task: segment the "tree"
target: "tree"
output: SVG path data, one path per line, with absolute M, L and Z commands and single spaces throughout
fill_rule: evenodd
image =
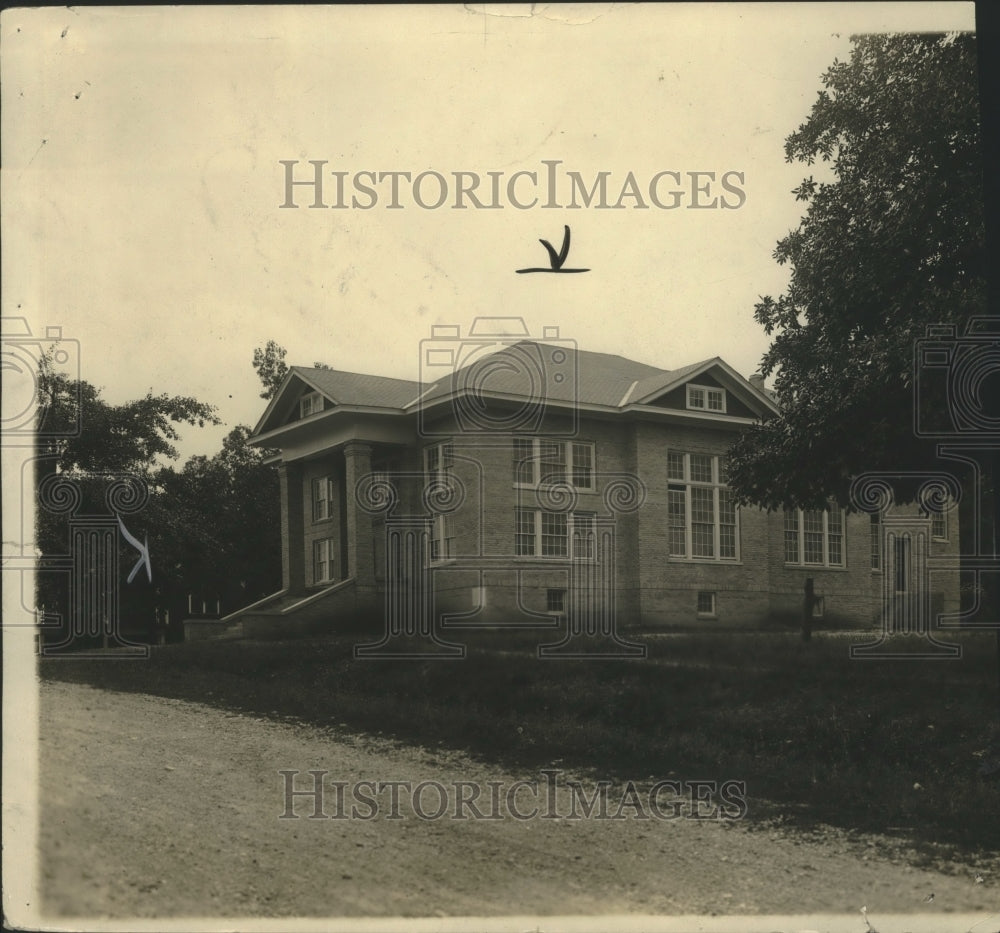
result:
M 288 371 L 288 367 L 285 361 L 287 351 L 273 340 L 269 340 L 264 348 L 255 348 L 253 355 L 253 366 L 265 390 L 260 393 L 260 397 L 269 400 L 276 394 Z
M 178 425 L 183 424 L 202 427 L 208 424 L 220 424 L 214 407 L 191 397 L 148 394 L 142 398 L 119 405 L 111 405 L 103 399 L 99 389 L 84 380 L 76 379 L 53 369 L 46 354 L 42 359 L 39 372 L 40 424 L 38 447 L 54 469 L 68 473 L 125 472 L 148 473 L 160 458 L 176 459 L 177 451 L 174 444 L 179 438 Z
M 269 400 L 275 396 L 290 368 L 284 362 L 287 351 L 273 340 L 269 340 L 264 348 L 255 348 L 253 358 L 253 365 L 264 388 L 259 397 Z M 316 361 L 313 365 L 316 369 L 331 370 L 330 366 L 322 362 Z
M 131 475 L 151 488 L 153 502 L 156 496 L 155 475 L 163 469 L 162 460 L 176 459 L 180 423 L 201 426 L 220 423 L 213 407 L 190 397 L 147 394 L 139 399 L 114 406 L 102 398 L 99 388 L 54 369 L 47 353 L 41 359 L 38 377 L 40 407 L 37 438 L 36 483 L 44 507 L 43 488 L 56 475 L 70 482 L 80 496 L 73 512 L 78 515 L 110 515 L 105 496 L 111 483 L 123 475 Z M 36 545 L 44 556 L 60 556 L 69 548 L 67 514 L 42 507 L 37 510 Z M 68 578 L 64 572 L 37 574 L 37 604 L 59 614 L 67 625 L 70 621 Z M 137 576 L 130 587 L 120 588 L 122 618 L 133 620 L 150 616 L 159 581 L 159 568 L 152 586 L 144 575 Z M 124 519 L 141 540 L 150 531 L 145 510 L 140 517 Z M 122 566 L 130 566 L 137 556 L 131 547 L 120 541 L 119 558 Z M 45 632 L 51 640 L 58 641 L 65 633 L 63 627 Z
M 144 517 L 151 528 L 150 541 L 165 569 L 161 601 L 184 610 L 188 593 L 207 600 L 219 599 L 225 613 L 246 605 L 280 588 L 281 574 L 279 493 L 277 472 L 265 462 L 266 452 L 248 446 L 250 428 L 240 424 L 224 438 L 222 450 L 212 457 L 196 456 L 189 459 L 180 471 L 163 467 L 154 479 L 155 492 Z
M 954 323 L 961 333 L 971 316 L 984 313 L 986 293 L 982 174 L 974 35 L 920 35 L 854 36 L 849 62 L 835 62 L 822 78 L 823 86 L 807 121 L 786 139 L 786 161 L 822 162 L 826 178 L 806 177 L 793 194 L 808 206 L 799 226 L 778 243 L 774 259 L 792 269 L 788 288 L 779 298 L 761 297 L 754 316 L 775 339 L 761 362 L 764 375 L 773 375 L 781 415 L 749 429 L 730 451 L 730 480 L 740 501 L 775 508 L 786 505 L 817 506 L 832 496 L 847 504 L 850 477 L 863 471 L 940 468 L 933 443 L 914 434 L 914 404 L 945 408 L 943 393 L 914 395 L 913 353 L 928 324 Z
M 935 440 L 917 435 L 914 416 L 934 412 L 943 423 L 951 417 L 945 381 L 916 386 L 914 354 L 929 325 L 947 324 L 963 335 L 972 317 L 986 314 L 986 256 L 975 37 L 969 34 L 853 36 L 849 62 L 835 62 L 822 78 L 823 86 L 806 122 L 786 139 L 786 159 L 813 165 L 818 157 L 826 165 L 828 180 L 807 177 L 793 193 L 808 206 L 799 226 L 778 243 L 774 259 L 792 268 L 788 289 L 777 298 L 761 297 L 754 316 L 775 339 L 761 362 L 764 376 L 772 374 L 781 414 L 746 431 L 730 451 L 729 480 L 739 501 L 774 509 L 784 506 L 821 507 L 831 497 L 848 506 L 851 477 L 867 471 L 955 471 L 955 462 L 938 458 Z M 974 526 L 981 520 L 986 542 L 997 525 L 998 454 L 994 451 L 980 455 L 979 495 L 964 494 L 960 503 L 961 553 L 975 553 Z M 986 573 L 981 580 L 981 617 L 996 619 L 1000 574 Z M 995 361 L 992 380 L 978 386 L 985 416 L 995 423 L 997 390 Z M 897 501 L 914 496 L 915 486 L 895 483 Z M 977 498 L 986 507 L 978 517 L 971 513 Z M 1000 624 L 996 631 L 1000 682 Z

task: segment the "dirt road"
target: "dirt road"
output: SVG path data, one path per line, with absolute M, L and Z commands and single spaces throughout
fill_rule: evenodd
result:
M 326 781 L 435 781 L 446 788 L 463 781 L 511 783 L 540 776 L 505 774 L 464 757 L 405 747 L 369 737 L 327 734 L 312 727 L 262 720 L 183 701 L 108 692 L 73 684 L 48 682 L 41 685 L 41 784 L 40 877 L 47 914 L 103 917 L 258 916 L 419 916 L 629 913 L 669 914 L 842 912 L 856 916 L 864 904 L 873 916 L 890 912 L 990 910 L 998 903 L 998 878 L 991 871 L 977 884 L 974 864 L 931 871 L 910 865 L 907 854 L 883 838 L 850 839 L 833 829 L 808 838 L 786 830 L 752 830 L 739 821 L 514 819 L 505 808 L 501 819 L 419 819 L 403 794 L 397 819 L 389 819 L 388 794 L 381 794 L 375 819 L 311 819 L 313 798 L 293 798 L 294 819 L 280 819 L 286 804 L 282 770 L 296 771 L 294 789 L 312 787 L 308 769 L 327 770 Z M 425 815 L 439 808 L 433 786 L 419 804 Z M 322 802 L 328 816 L 339 811 L 332 784 Z M 556 812 L 569 813 L 565 787 L 560 787 Z M 531 811 L 531 800 L 523 794 L 514 801 L 519 812 Z M 484 792 L 479 811 L 489 814 L 488 790 Z

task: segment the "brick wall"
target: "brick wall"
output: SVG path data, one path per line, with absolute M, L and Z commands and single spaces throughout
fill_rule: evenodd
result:
M 342 457 L 337 454 L 331 454 L 321 459 L 302 463 L 302 493 L 298 507 L 302 518 L 303 527 L 302 548 L 304 567 L 305 587 L 312 587 L 319 583 L 315 576 L 313 557 L 314 542 L 328 538 L 333 539 L 335 580 L 342 579 L 341 529 L 342 521 L 344 470 Z M 313 482 L 331 476 L 334 481 L 333 494 L 330 503 L 330 518 L 313 520 Z
M 800 620 L 805 579 L 813 577 L 816 595 L 823 597 L 826 624 L 873 624 L 880 618 L 881 572 L 872 572 L 869 516 L 846 515 L 843 567 L 797 566 L 785 562 L 783 513 L 744 508 L 739 510 L 737 560 L 696 559 L 672 556 L 669 548 L 667 450 L 724 457 L 734 437 L 734 429 L 648 421 L 623 422 L 591 418 L 582 420 L 575 435 L 568 435 L 569 422 L 547 416 L 538 435 L 595 444 L 596 489 L 576 492 L 575 509 L 615 518 L 615 602 L 618 625 L 723 627 L 758 626 L 772 620 L 795 626 Z M 424 447 L 450 439 L 454 446 L 453 475 L 463 488 L 463 503 L 451 516 L 452 559 L 434 566 L 433 581 L 439 612 L 469 612 L 480 606 L 477 622 L 519 621 L 548 625 L 547 591 L 569 589 L 569 563 L 515 556 L 515 508 L 544 509 L 534 489 L 514 487 L 511 436 L 461 434 L 446 418 L 435 426 L 436 435 L 409 449 L 374 446 L 373 465 L 387 452 L 393 456 L 392 470 L 413 475 L 402 483 L 395 516 L 427 516 L 423 493 Z M 323 458 L 286 466 L 281 495 L 294 506 L 282 512 L 286 581 L 300 575 L 302 587 L 313 586 L 312 542 L 328 536 L 335 540 L 339 556 L 345 495 L 343 456 L 338 450 Z M 605 474 L 640 476 L 645 492 L 644 504 L 635 512 L 610 512 L 605 496 L 609 480 Z M 367 545 L 373 552 L 376 589 L 384 588 L 386 524 L 392 516 L 372 517 Z M 332 474 L 336 484 L 329 520 L 312 521 L 312 480 Z M 951 573 L 934 576 L 935 605 L 950 612 L 958 608 L 958 574 Z M 932 542 L 932 554 L 958 553 L 957 514 L 949 517 L 949 540 Z M 713 594 L 714 613 L 699 612 L 698 593 Z

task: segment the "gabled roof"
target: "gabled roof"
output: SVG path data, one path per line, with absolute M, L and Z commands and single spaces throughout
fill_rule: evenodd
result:
M 310 386 L 320 392 L 336 405 L 402 409 L 420 393 L 420 384 L 412 381 L 379 376 L 307 367 L 294 366 L 290 370 Z
M 545 343 L 526 340 L 478 353 L 458 368 L 443 367 L 437 379 L 434 368 L 425 365 L 422 382 L 317 368 L 292 366 L 255 429 L 254 435 L 277 428 L 292 415 L 297 400 L 305 389 L 321 392 L 334 408 L 377 413 L 403 415 L 435 405 L 446 404 L 451 398 L 472 392 L 501 399 L 543 398 L 550 402 L 616 411 L 648 407 L 667 393 L 710 369 L 757 410 L 777 410 L 769 392 L 757 389 L 717 356 L 670 371 L 615 355 L 576 349 L 570 342 Z
M 669 371 L 660 370 L 656 374 L 641 380 L 630 394 L 628 402 L 632 404 L 638 404 L 656 397 L 662 394 L 674 385 L 709 367 L 720 358 L 714 358 L 685 366 L 677 370 Z
M 420 393 L 420 383 L 387 377 L 311 367 L 292 366 L 251 433 L 257 435 L 276 428 L 289 419 L 295 409 L 296 401 L 304 389 L 320 392 L 336 407 L 363 409 L 381 409 L 403 415 L 404 406 Z
M 502 395 L 525 397 L 529 394 L 552 401 L 617 407 L 632 384 L 640 380 L 666 375 L 666 371 L 616 355 L 582 350 L 566 345 L 521 341 L 485 355 L 458 369 L 444 373 L 439 381 L 431 382 L 430 374 L 425 372 L 425 388 L 419 404 L 424 405 L 450 397 L 464 390 L 482 391 Z

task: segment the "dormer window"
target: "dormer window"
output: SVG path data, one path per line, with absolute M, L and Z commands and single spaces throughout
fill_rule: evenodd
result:
M 323 398 L 320 392 L 314 392 L 304 395 L 300 400 L 300 418 L 304 418 L 308 416 L 323 410 Z
M 726 413 L 726 394 L 724 389 L 715 387 L 687 384 L 687 408 L 719 413 Z

